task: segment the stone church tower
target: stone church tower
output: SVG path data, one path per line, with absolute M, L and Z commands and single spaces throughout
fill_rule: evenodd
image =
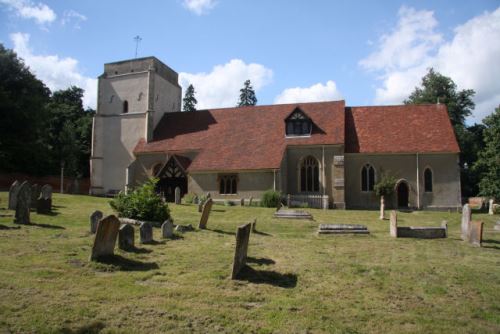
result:
M 134 160 L 133 150 L 142 137 L 148 142 L 152 139 L 154 129 L 164 114 L 168 112 L 181 111 L 181 88 L 178 83 L 178 74 L 160 61 L 154 57 L 148 57 L 105 64 L 103 73 L 98 79 L 98 92 L 97 111 L 93 121 L 93 129 L 92 148 L 90 164 L 91 174 L 91 187 L 90 191 L 92 195 L 102 195 L 124 189 L 127 183 L 127 168 Z

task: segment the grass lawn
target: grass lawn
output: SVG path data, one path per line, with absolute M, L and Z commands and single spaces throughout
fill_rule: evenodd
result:
M 428 212 L 399 213 L 399 225 L 439 226 L 443 218 L 449 221 L 449 237 L 445 239 L 423 240 L 390 238 L 388 221 L 379 221 L 377 211 L 326 211 L 309 209 L 316 221 L 279 220 L 272 218 L 274 209 L 214 206 L 208 225 L 208 230 L 189 232 L 174 240 L 162 241 L 159 228 L 154 228 L 155 245 L 138 245 L 138 231 L 136 227 L 136 252 L 115 251 L 123 260 L 112 264 L 92 263 L 88 261 L 94 237 L 89 234 L 88 214 L 97 209 L 111 215 L 108 199 L 54 194 L 55 213 L 50 216 L 31 213 L 33 225 L 17 227 L 13 222 L 12 211 L 0 209 L 0 332 L 40 333 L 139 332 L 208 333 L 212 332 L 245 333 L 492 333 L 500 333 L 500 233 L 493 230 L 494 222 L 500 217 L 473 213 L 473 219 L 484 220 L 484 248 L 475 248 L 460 241 L 460 213 Z M 249 249 L 249 269 L 245 279 L 233 281 L 229 279 L 234 251 L 236 227 L 257 217 L 257 233 L 251 234 Z M 319 223 L 356 223 L 368 225 L 371 235 L 319 236 L 315 233 Z M 170 205 L 176 223 L 196 226 L 200 215 L 194 205 Z M 6 207 L 8 193 L 0 192 L 0 208 Z

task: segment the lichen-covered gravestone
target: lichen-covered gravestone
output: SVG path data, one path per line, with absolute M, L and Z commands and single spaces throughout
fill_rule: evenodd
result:
M 31 188 L 28 182 L 26 181 L 21 184 L 17 193 L 15 213 L 15 218 L 14 223 L 19 224 L 30 224 L 30 210 L 31 192 Z
M 237 228 L 236 235 L 236 242 L 231 279 L 236 279 L 241 271 L 245 266 L 247 257 L 249 240 L 251 228 L 251 223 L 249 223 L 244 225 Z
M 103 214 L 101 211 L 97 210 L 91 214 L 89 218 L 90 222 L 90 231 L 92 234 L 96 233 L 98 222 L 103 218 Z
M 41 192 L 39 197 L 37 200 L 37 213 L 44 214 L 49 213 L 51 212 L 52 204 L 52 194 L 53 190 L 51 186 L 47 184 L 41 187 Z
M 395 210 L 392 210 L 390 214 L 390 236 L 393 237 L 398 237 L 397 232 L 397 214 Z
M 483 231 L 483 224 L 485 224 L 481 221 L 472 221 L 470 224 L 470 228 L 468 236 L 468 241 L 474 246 L 481 247 Z
M 119 248 L 123 250 L 129 250 L 134 248 L 134 229 L 132 225 L 128 224 L 123 224 L 119 229 L 118 240 Z
M 469 235 L 471 216 L 471 209 L 469 205 L 470 204 L 465 204 L 462 210 L 461 229 L 461 236 L 462 240 L 466 241 L 469 239 Z
M 208 198 L 206 202 L 205 202 L 203 206 L 202 213 L 199 224 L 199 228 L 201 229 L 205 229 L 208 222 L 209 217 L 213 203 L 213 200 L 210 198 Z
M 17 180 L 13 182 L 9 190 L 9 198 L 8 209 L 12 210 L 16 210 L 17 194 L 19 191 L 21 185 Z
M 115 215 L 110 215 L 100 220 L 98 224 L 91 255 L 90 260 L 92 261 L 99 260 L 99 258 L 112 255 L 114 254 L 114 249 L 116 242 L 120 225 L 119 219 Z
M 174 229 L 172 221 L 169 219 L 163 223 L 161 227 L 162 237 L 165 238 L 172 238 L 173 236 L 173 229 Z
M 37 200 L 40 194 L 41 187 L 37 184 L 35 184 L 31 186 L 31 202 L 30 206 L 32 209 L 36 209 L 37 204 Z
M 152 243 L 153 241 L 153 228 L 151 223 L 147 222 L 142 222 L 140 226 L 140 242 L 141 244 L 145 244 Z
M 180 187 L 176 187 L 174 193 L 175 191 L 175 204 L 179 205 L 180 203 L 181 205 L 181 191 Z
M 244 198 L 241 198 L 240 203 L 241 207 L 242 206 L 246 205 L 244 204 L 245 202 Z
M 253 197 L 251 196 L 249 199 L 249 201 L 248 206 L 252 206 L 253 201 Z

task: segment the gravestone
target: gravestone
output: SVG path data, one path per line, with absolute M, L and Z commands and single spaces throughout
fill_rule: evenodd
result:
M 483 231 L 483 227 L 484 223 L 481 221 L 471 221 L 470 226 L 470 228 L 468 236 L 468 241 L 474 246 L 481 247 Z
M 249 199 L 249 204 L 247 205 L 251 207 L 253 203 L 253 199 L 252 195 Z
M 251 227 L 252 232 L 256 232 L 256 228 L 257 220 L 256 217 L 253 221 L 251 226 L 252 228 Z
M 495 200 L 491 199 L 489 201 L 489 209 L 488 213 L 489 215 L 493 215 L 494 213 L 494 201 Z
M 51 212 L 52 202 L 52 190 L 53 192 L 52 186 L 51 186 L 47 184 L 43 186 L 42 185 L 39 198 L 37 200 L 37 213 L 44 214 L 49 213 Z
M 193 200 L 193 204 L 198 204 L 199 203 L 199 199 L 198 196 L 194 196 Z
M 41 191 L 41 187 L 37 184 L 35 184 L 31 186 L 31 201 L 30 208 L 35 209 L 36 209 L 37 204 L 37 200 L 39 196 Z
M 119 231 L 120 223 L 117 217 L 112 215 L 106 217 L 99 221 L 97 228 L 93 246 L 90 259 L 92 261 L 98 260 L 100 257 L 113 255 L 117 237 Z
M 24 181 L 19 188 L 19 190 L 17 193 L 15 213 L 15 218 L 14 223 L 19 224 L 30 224 L 30 210 L 31 192 L 31 188 L 28 182 Z
M 397 214 L 395 210 L 392 210 L 390 214 L 390 236 L 393 237 L 397 237 Z
M 153 228 L 151 223 L 147 222 L 143 222 L 140 226 L 140 243 L 143 244 L 152 243 L 153 241 Z
M 244 206 L 245 201 L 244 198 L 241 198 L 240 203 L 241 206 Z
M 249 240 L 251 228 L 251 224 L 249 223 L 244 225 L 237 228 L 236 235 L 236 242 L 231 279 L 236 279 L 241 271 L 245 266 L 247 257 Z
M 17 209 L 16 208 L 17 198 L 17 194 L 19 191 L 21 185 L 17 180 L 13 182 L 9 190 L 9 198 L 8 209 L 13 210 Z
M 118 240 L 119 248 L 123 250 L 129 250 L 134 248 L 134 230 L 133 226 L 128 224 L 123 224 L 119 229 Z
M 198 212 L 201 213 L 203 208 L 204 202 L 205 201 L 200 200 L 198 204 Z
M 96 210 L 89 216 L 90 224 L 90 231 L 92 234 L 96 233 L 98 222 L 103 218 L 103 214 L 101 211 L 97 210 Z
M 180 203 L 181 205 L 181 191 L 180 187 L 176 187 L 174 191 L 175 193 L 175 204 L 179 205 Z
M 211 198 L 211 193 L 209 192 L 207 192 L 206 197 L 207 199 Z
M 447 238 L 448 236 L 448 222 L 445 220 L 443 220 L 441 224 L 441 226 L 444 230 L 445 232 L 444 237 Z
M 290 208 L 291 206 L 291 196 L 289 193 L 287 196 L 287 207 Z
M 199 226 L 200 229 L 205 229 L 208 222 L 208 220 L 211 210 L 213 204 L 213 200 L 210 198 L 209 197 L 203 206 L 202 214 L 200 219 Z
M 171 220 L 169 219 L 163 223 L 161 227 L 162 237 L 165 238 L 172 238 L 173 236 L 173 224 Z
M 462 240 L 467 241 L 470 227 L 471 215 L 471 209 L 469 205 L 470 204 L 465 204 L 462 210 L 461 227 L 461 236 Z

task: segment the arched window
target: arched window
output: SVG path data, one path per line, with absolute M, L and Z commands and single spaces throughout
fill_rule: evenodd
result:
M 123 103 L 123 108 L 122 112 L 124 113 L 128 113 L 128 102 L 126 99 Z
M 313 156 L 309 156 L 304 158 L 301 164 L 300 169 L 300 192 L 319 192 L 319 165 L 317 160 Z
M 426 168 L 424 172 L 424 186 L 425 192 L 432 192 L 433 190 L 433 176 L 432 171 L 430 168 Z
M 373 167 L 369 164 L 367 164 L 362 168 L 361 177 L 361 185 L 362 191 L 373 191 L 374 187 L 375 179 L 375 171 Z
M 236 194 L 237 192 L 237 176 L 235 175 L 223 175 L 219 176 L 219 193 L 222 194 Z

